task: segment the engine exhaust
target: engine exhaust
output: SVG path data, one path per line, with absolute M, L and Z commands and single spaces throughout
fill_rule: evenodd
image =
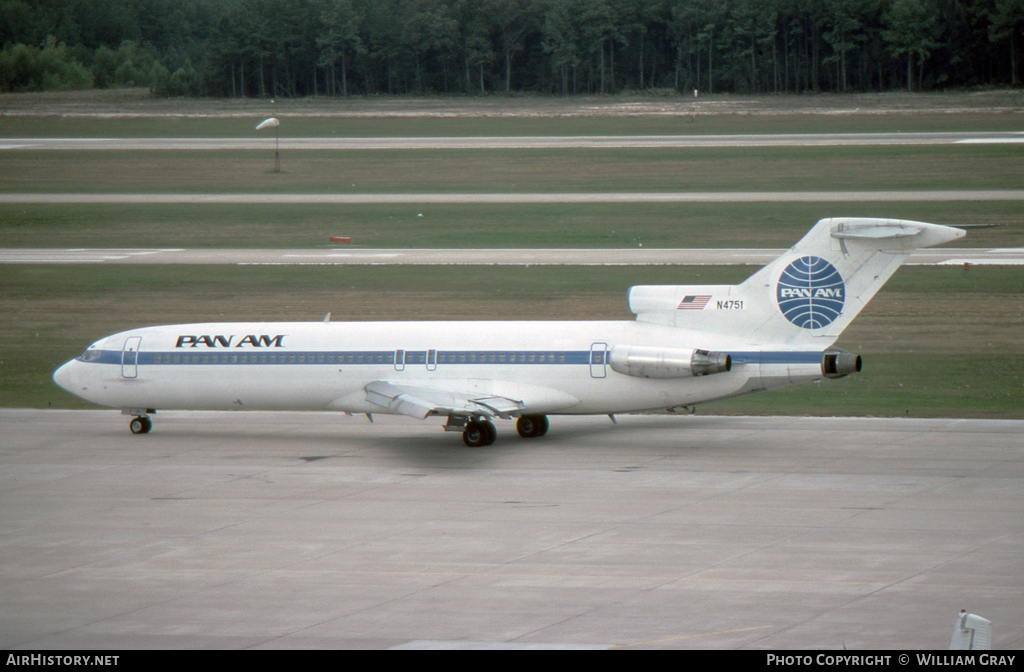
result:
M 840 349 L 836 348 L 824 352 L 821 365 L 823 375 L 827 378 L 841 378 L 853 373 L 857 373 L 861 371 L 862 367 L 862 361 L 861 357 Z

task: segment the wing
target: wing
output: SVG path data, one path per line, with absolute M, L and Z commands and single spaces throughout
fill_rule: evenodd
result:
M 479 416 L 508 418 L 526 408 L 524 401 L 496 395 L 463 393 L 434 388 L 391 383 L 384 381 L 375 381 L 365 386 L 366 400 L 370 403 L 386 409 L 392 413 L 423 419 L 431 415 Z
M 563 391 L 552 388 L 497 380 L 458 380 L 416 381 L 404 382 L 374 381 L 364 387 L 365 401 L 387 412 L 423 419 L 431 415 L 500 417 L 505 419 L 526 414 L 545 414 L 570 408 L 579 404 L 579 399 Z

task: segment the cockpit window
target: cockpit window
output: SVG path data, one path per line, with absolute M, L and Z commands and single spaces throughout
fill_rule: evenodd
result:
M 85 362 L 93 361 L 100 358 L 102 353 L 99 349 L 94 349 L 90 348 L 85 351 L 78 359 Z

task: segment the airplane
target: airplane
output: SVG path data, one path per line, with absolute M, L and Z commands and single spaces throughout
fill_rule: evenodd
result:
M 966 235 L 962 229 L 920 222 L 874 218 L 832 218 L 820 220 L 796 245 L 738 285 L 633 286 L 627 300 L 636 321 L 489 321 L 329 322 L 257 322 L 184 324 L 133 329 L 103 338 L 53 373 L 57 385 L 90 402 L 122 409 L 133 434 L 148 434 L 155 410 L 322 410 L 371 415 L 376 413 L 445 418 L 444 430 L 460 432 L 467 447 L 489 446 L 496 440 L 495 418 L 515 419 L 517 433 L 525 439 L 544 436 L 554 415 L 657 413 L 691 412 L 695 405 L 818 379 L 843 377 L 861 371 L 861 356 L 832 347 L 837 338 L 914 249 L 945 243 Z

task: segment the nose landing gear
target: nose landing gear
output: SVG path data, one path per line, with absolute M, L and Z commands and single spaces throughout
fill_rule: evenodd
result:
M 149 433 L 152 428 L 152 422 L 150 418 L 146 416 L 142 416 L 132 419 L 129 425 L 130 431 L 134 434 L 144 434 Z
M 150 432 L 152 428 L 152 422 L 149 416 L 150 413 L 155 413 L 155 409 L 131 408 L 122 409 L 122 415 L 131 415 L 136 416 L 129 422 L 129 429 L 134 434 L 145 434 Z

